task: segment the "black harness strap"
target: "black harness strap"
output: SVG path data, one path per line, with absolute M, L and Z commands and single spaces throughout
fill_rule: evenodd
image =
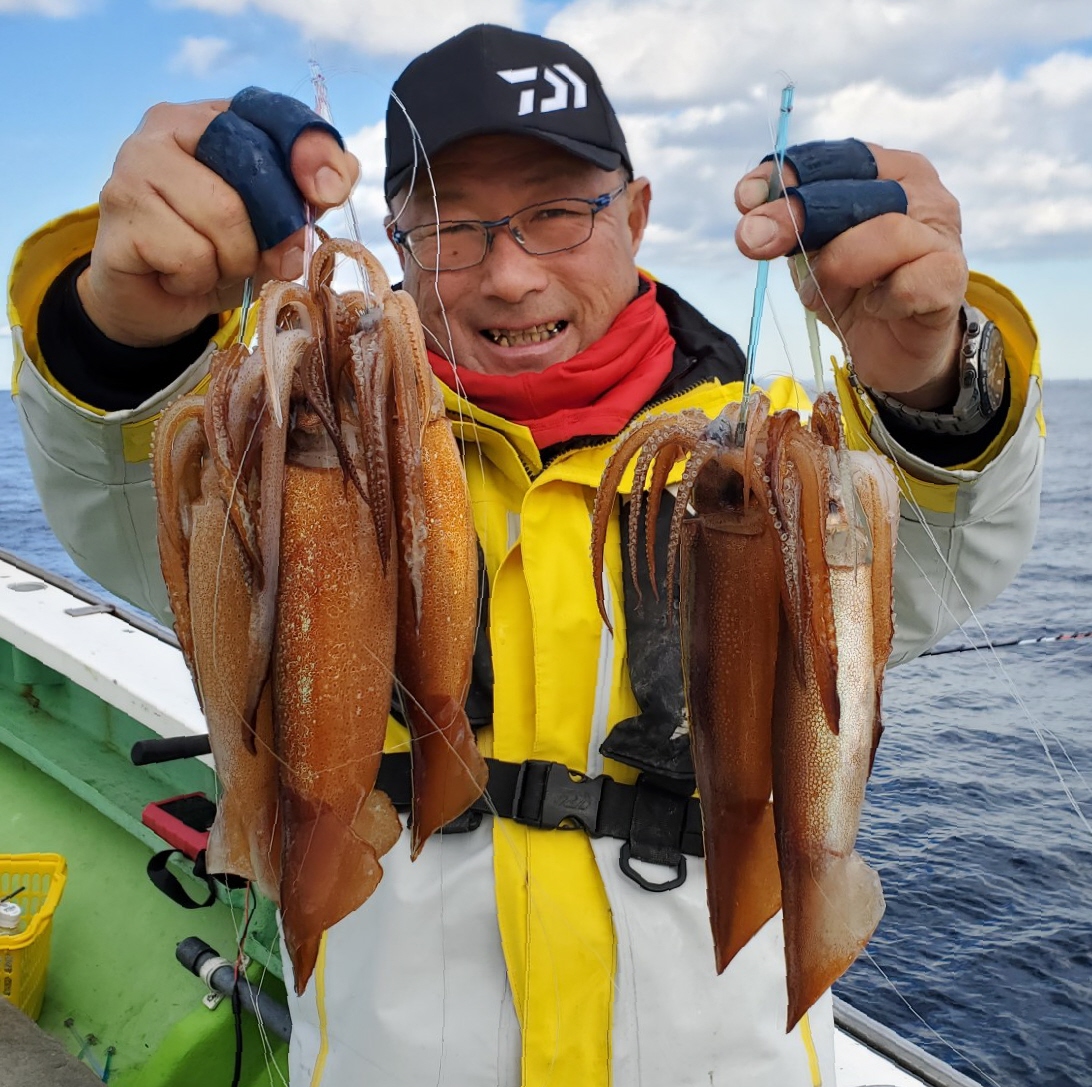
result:
M 606 775 L 589 777 L 555 762 L 532 760 L 517 764 L 486 758 L 489 775 L 485 794 L 463 816 L 442 828 L 441 833 L 462 833 L 477 829 L 484 814 L 492 814 L 540 829 L 582 830 L 594 838 L 608 837 L 623 840 L 620 864 L 624 873 L 647 890 L 664 890 L 682 884 L 687 873 L 683 854 L 698 857 L 704 856 L 700 807 L 698 801 L 645 774 L 632 785 L 620 783 Z M 411 803 L 411 766 L 409 753 L 384 754 L 375 786 L 388 794 L 397 810 L 409 811 Z M 649 882 L 632 867 L 630 858 L 675 867 L 676 877 L 664 883 Z
M 152 855 L 147 865 L 147 873 L 151 881 L 158 889 L 179 906 L 189 910 L 207 908 L 216 901 L 215 881 L 206 871 L 204 865 L 205 852 L 201 850 L 193 867 L 193 877 L 204 881 L 209 891 L 205 901 L 198 901 L 189 894 L 180 881 L 167 867 L 169 861 L 176 854 L 183 856 L 180 850 L 168 849 Z

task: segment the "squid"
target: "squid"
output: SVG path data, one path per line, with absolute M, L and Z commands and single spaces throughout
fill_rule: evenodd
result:
M 770 414 L 766 397 L 753 393 L 741 427 L 741 404 L 731 404 L 712 422 L 697 410 L 643 420 L 624 434 L 606 467 L 593 510 L 592 552 L 600 612 L 609 627 L 601 585 L 607 527 L 624 473 L 636 456 L 629 517 L 631 570 L 637 569 L 642 511 L 650 576 L 655 586 L 652 537 L 663 491 L 684 458 L 672 515 L 666 587 L 670 601 L 680 567 L 679 629 L 695 774 L 702 814 L 709 911 L 717 971 L 722 972 L 747 942 L 781 910 L 785 942 L 788 1031 L 863 951 L 883 914 L 884 902 L 879 877 L 854 850 L 866 785 L 879 740 L 882 681 L 893 638 L 893 571 L 899 501 L 891 465 L 875 454 L 848 450 L 843 439 L 838 404 L 832 393 L 818 397 L 807 427 L 794 410 Z
M 426 357 L 420 322 L 411 298 L 392 290 L 379 262 L 360 244 L 326 238 L 313 257 L 306 286 L 274 280 L 263 289 L 256 351 L 237 344 L 213 356 L 206 392 L 182 397 L 165 411 L 155 430 L 153 461 L 161 563 L 179 640 L 206 718 L 222 794 L 208 844 L 207 869 L 250 879 L 278 905 L 296 992 L 302 994 L 313 972 L 323 932 L 367 901 L 382 877 L 381 858 L 397 843 L 403 825 L 388 796 L 375 787 L 393 698 L 407 708 L 413 769 L 412 854 L 415 858 L 430 835 L 477 801 L 488 776 L 464 711 L 477 621 L 477 548 L 462 462 Z M 331 285 L 337 256 L 355 261 L 365 289 L 338 294 Z

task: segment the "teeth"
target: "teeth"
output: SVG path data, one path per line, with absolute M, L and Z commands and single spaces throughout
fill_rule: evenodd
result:
M 484 330 L 485 334 L 495 343 L 503 347 L 518 346 L 542 342 L 551 338 L 565 327 L 566 321 L 555 321 L 526 329 L 516 330 L 493 328 Z

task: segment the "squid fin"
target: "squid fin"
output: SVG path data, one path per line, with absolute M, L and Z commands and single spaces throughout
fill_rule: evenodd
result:
M 787 873 L 783 887 L 788 1004 L 787 1031 L 791 1031 L 807 1010 L 846 971 L 868 942 L 883 915 L 885 904 L 879 877 L 855 851 L 848 856 L 834 857 L 818 871 L 811 867 Z

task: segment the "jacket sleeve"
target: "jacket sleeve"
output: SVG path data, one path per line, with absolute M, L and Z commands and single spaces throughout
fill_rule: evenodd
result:
M 1010 382 L 1010 411 L 999 434 L 979 458 L 963 465 L 942 469 L 910 453 L 891 437 L 868 394 L 854 383 L 844 367 L 836 375 L 849 443 L 853 448 L 876 450 L 893 461 L 902 496 L 895 578 L 896 632 L 891 664 L 910 660 L 986 606 L 1007 586 L 1030 551 L 1038 519 L 1045 429 L 1042 411 L 1042 386 L 1037 335 L 1027 314 L 1014 296 L 994 281 L 973 272 L 966 299 L 997 324 L 1004 342 Z
M 107 589 L 168 623 L 172 621 L 159 565 L 154 494 L 151 479 L 151 449 L 155 423 L 162 410 L 178 396 L 201 386 L 212 352 L 238 335 L 238 315 L 226 315 L 213 341 L 173 383 L 133 409 L 105 412 L 74 397 L 52 376 L 37 344 L 38 310 L 51 283 L 70 263 L 93 248 L 98 210 L 90 207 L 49 224 L 30 237 L 17 252 L 10 277 L 8 310 L 14 353 L 12 388 L 33 478 L 49 525 L 76 564 Z

